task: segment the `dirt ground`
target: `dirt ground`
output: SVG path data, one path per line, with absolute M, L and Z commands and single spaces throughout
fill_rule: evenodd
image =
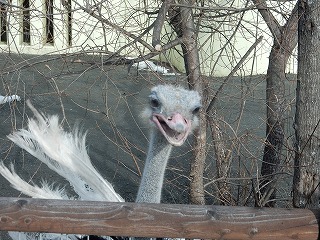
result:
M 28 98 L 38 110 L 48 114 L 58 114 L 65 130 L 72 130 L 75 125 L 80 124 L 81 128 L 88 131 L 87 140 L 87 148 L 93 164 L 106 179 L 113 184 L 116 191 L 127 201 L 134 201 L 137 191 L 148 145 L 148 129 L 145 121 L 141 119 L 140 114 L 147 102 L 147 97 L 152 86 L 161 83 L 185 85 L 186 80 L 183 75 L 171 76 L 165 76 L 145 71 L 138 71 L 132 67 L 128 73 L 128 65 L 101 65 L 102 57 L 90 55 L 46 56 L 18 55 L 0 54 L 0 74 L 1 78 L 0 95 L 15 94 L 21 96 L 22 100 L 14 104 L 6 104 L 0 105 L 0 159 L 8 166 L 13 163 L 17 172 L 26 180 L 39 184 L 44 179 L 50 183 L 66 187 L 72 196 L 74 194 L 68 183 L 31 156 L 12 144 L 6 137 L 14 130 L 26 127 L 28 118 L 33 116 L 24 103 Z M 264 75 L 246 78 L 233 78 L 220 97 L 216 108 L 221 119 L 228 127 L 233 128 L 230 135 L 234 141 L 239 141 L 235 164 L 246 166 L 246 170 L 256 172 L 260 163 L 265 131 L 265 82 Z M 190 165 L 192 137 L 182 147 L 174 149 L 167 168 L 163 191 L 163 203 L 188 203 L 188 174 Z M 0 197 L 17 197 L 22 195 L 11 188 L 8 182 L 0 175 Z M 214 161 L 212 151 L 212 146 L 208 143 L 208 150 L 206 170 L 206 182 L 214 178 Z M 288 102 L 290 103 L 295 86 L 288 80 Z M 216 199 L 208 193 L 208 203 L 213 203 Z M 0 233 L 0 239 L 5 240 L 9 238 L 4 233 Z M 221 82 L 218 81 L 211 85 L 220 86 Z M 292 118 L 288 114 L 288 122 Z M 233 171 L 238 174 L 238 170 Z

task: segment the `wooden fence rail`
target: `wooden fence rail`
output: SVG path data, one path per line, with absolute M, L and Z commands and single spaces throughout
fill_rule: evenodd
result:
M 201 238 L 212 239 L 319 239 L 319 228 L 320 210 L 239 207 L 217 206 L 179 205 L 155 204 L 117 203 L 104 202 L 52 200 L 21 198 L 0 198 L 0 231 L 7 231 L 45 232 L 68 233 L 119 236 L 158 237 Z

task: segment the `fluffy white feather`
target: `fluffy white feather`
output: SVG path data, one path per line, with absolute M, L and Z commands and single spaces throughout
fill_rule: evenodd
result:
M 8 232 L 11 238 L 15 240 L 41 240 L 39 239 L 44 240 L 77 240 L 80 239 L 76 237 L 76 235 L 59 234 L 53 233 L 40 233 L 22 232 Z
M 8 138 L 20 147 L 24 149 L 44 163 L 50 168 L 69 181 L 78 195 L 83 200 L 96 200 L 116 202 L 120 202 L 124 201 L 122 197 L 117 194 L 110 183 L 105 180 L 97 171 L 93 166 L 87 153 L 85 142 L 86 138 L 86 134 L 81 134 L 77 128 L 72 132 L 65 132 L 59 125 L 58 119 L 57 115 L 47 116 L 40 114 L 28 100 L 27 104 L 34 114 L 35 119 L 29 119 L 28 125 L 28 129 L 22 129 L 8 136 Z
M 19 191 L 20 191 L 24 194 L 34 198 L 51 199 L 70 199 L 67 195 L 64 190 L 64 188 L 54 188 L 53 185 L 49 185 L 47 182 L 43 181 L 41 187 L 38 187 L 38 186 L 34 184 L 32 185 L 20 178 L 20 176 L 15 173 L 13 165 L 11 163 L 11 172 L 1 161 L 0 166 L 0 172 L 4 178 L 5 178 L 10 182 L 12 187 Z
M 36 185 L 32 185 L 28 183 L 19 177 L 15 172 L 12 163 L 11 166 L 11 172 L 1 161 L 0 166 L 0 173 L 10 182 L 12 187 L 31 197 L 35 198 L 52 199 L 70 199 L 65 192 L 63 188 L 54 188 L 53 185 L 49 185 L 47 182 L 43 181 L 41 188 Z M 72 235 L 52 233 L 42 233 L 20 232 L 15 232 L 9 231 L 8 234 L 12 239 L 25 240 L 33 240 L 37 239 L 50 240 L 59 240 L 63 239 L 68 240 L 78 240 L 77 235 Z
M 46 116 L 39 113 L 27 100 L 27 104 L 34 114 L 35 118 L 28 121 L 28 129 L 22 129 L 8 136 L 9 139 L 44 163 L 51 169 L 69 181 L 81 200 L 110 201 L 118 202 L 124 201 L 114 190 L 111 184 L 104 179 L 102 177 L 93 166 L 87 153 L 85 142 L 86 140 L 86 134 L 81 134 L 77 128 L 72 132 L 65 132 L 59 125 L 59 121 L 57 116 Z M 32 183 L 28 183 L 19 177 L 14 170 L 13 164 L 10 170 L 0 161 L 0 172 L 11 184 L 16 189 L 29 196 L 34 198 L 53 199 L 75 199 L 69 197 L 63 188 L 54 188 L 53 184 L 49 184 L 44 180 L 40 187 Z M 47 233 L 30 233 L 8 232 L 12 239 L 27 240 L 41 239 L 46 240 L 58 240 L 62 239 L 71 240 L 79 239 L 75 235 Z

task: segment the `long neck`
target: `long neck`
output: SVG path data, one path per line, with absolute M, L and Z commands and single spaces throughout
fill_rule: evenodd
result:
M 156 203 L 160 203 L 161 197 L 161 193 L 166 166 L 172 149 L 172 146 L 158 130 L 152 130 L 148 153 L 140 185 L 137 197 L 135 202 Z

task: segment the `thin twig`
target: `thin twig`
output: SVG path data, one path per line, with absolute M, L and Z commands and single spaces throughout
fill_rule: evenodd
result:
M 258 44 L 262 41 L 263 37 L 261 35 L 255 42 L 247 51 L 237 64 L 229 74 L 224 80 L 222 84 L 220 86 L 216 93 L 210 102 L 206 110 L 207 115 L 212 109 L 218 96 L 218 95 L 222 90 L 225 85 L 228 81 L 235 73 L 240 67 L 247 58 L 251 52 L 255 49 Z
M 172 1 L 173 0 L 164 0 L 162 4 L 156 19 L 154 23 L 154 26 L 152 40 L 152 44 L 156 51 L 161 51 L 162 47 L 161 46 L 160 37 L 161 31 L 163 27 L 165 19 L 166 13 L 167 13 Z

